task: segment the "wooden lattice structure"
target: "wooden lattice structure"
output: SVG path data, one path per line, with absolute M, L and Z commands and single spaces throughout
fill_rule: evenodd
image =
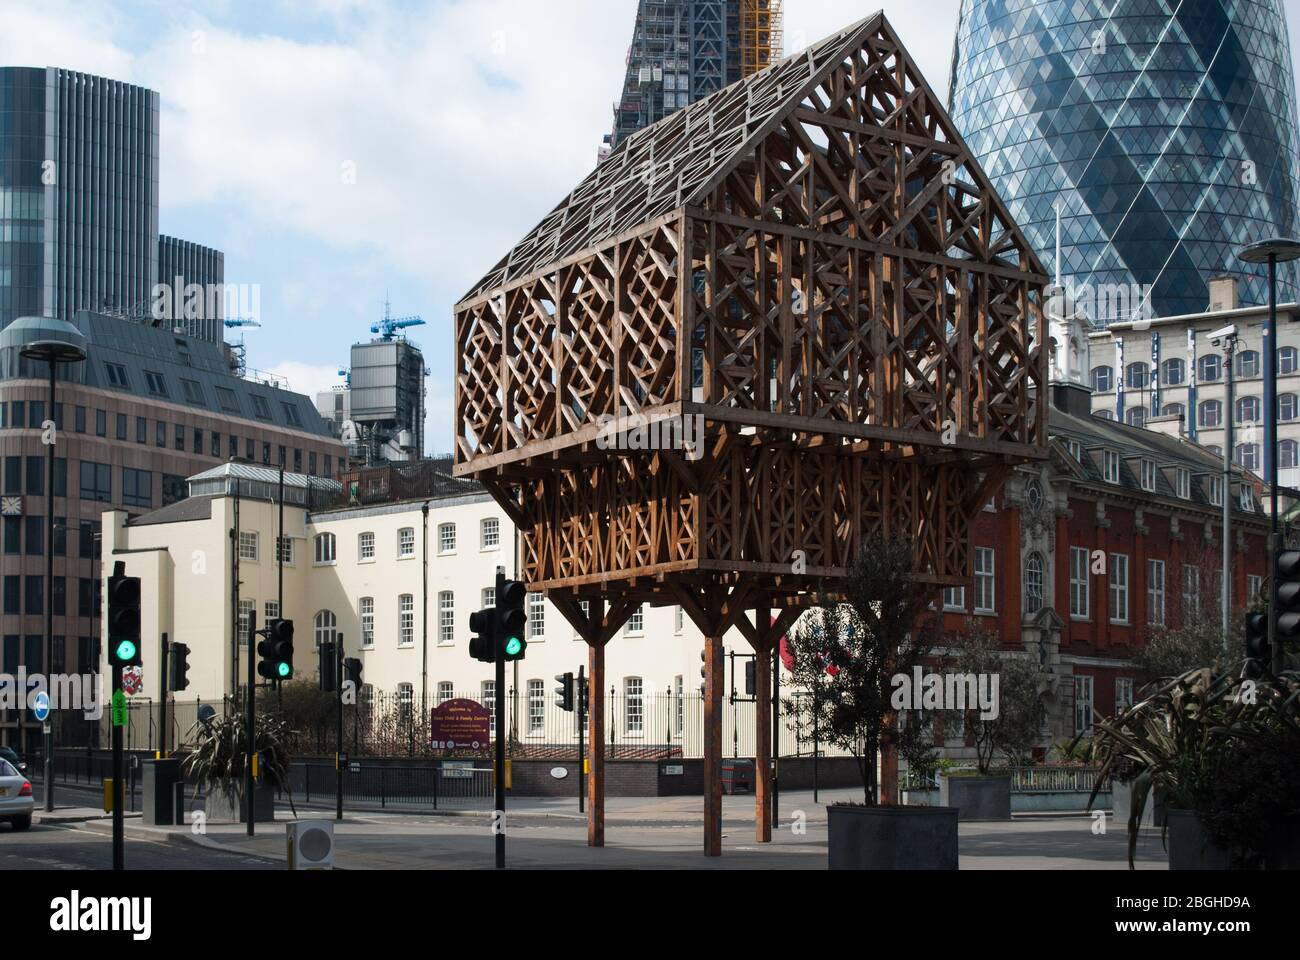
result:
M 762 651 L 772 632 L 758 629 L 772 607 L 789 614 L 814 593 L 833 594 L 864 537 L 878 531 L 907 532 L 918 542 L 917 575 L 937 585 L 964 583 L 971 574 L 970 521 L 1015 464 L 1046 456 L 1043 269 L 883 16 L 878 14 L 627 139 L 456 306 L 456 475 L 482 480 L 519 527 L 523 578 L 546 593 L 597 649 L 637 603 L 682 604 L 720 653 L 721 633 L 739 625 Z M 693 448 L 610 450 L 611 419 L 695 424 Z

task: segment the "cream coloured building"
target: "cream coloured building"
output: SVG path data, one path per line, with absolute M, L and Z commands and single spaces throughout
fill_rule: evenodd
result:
M 157 696 L 159 634 L 191 647 L 190 687 L 184 698 L 218 702 L 244 683 L 248 615 L 255 610 L 259 627 L 279 614 L 295 622 L 295 675 L 314 683 L 318 670 L 317 642 L 342 636 L 346 655 L 363 661 L 363 688 L 419 701 L 423 690 L 431 705 L 454 694 L 492 702 L 493 665 L 475 662 L 468 652 L 470 614 L 491 603 L 497 567 L 515 572 L 515 534 L 505 514 L 483 489 L 469 482 L 448 480 L 444 492 L 430 499 L 309 511 L 307 484 L 323 485 L 318 478 L 287 476 L 284 515 L 283 611 L 275 549 L 280 532 L 275 470 L 230 462 L 191 479 L 189 499 L 135 518 L 116 510 L 103 515 L 105 571 L 118 561 L 142 580 L 143 649 L 146 693 Z M 655 718 L 651 703 L 698 702 L 703 637 L 677 607 L 645 608 L 606 646 L 606 678 L 628 714 L 619 720 L 620 736 L 662 737 L 657 726 L 689 726 L 688 717 Z M 507 685 L 515 691 L 522 738 L 547 734 L 532 723 L 552 700 L 556 675 L 587 665 L 587 647 L 555 607 L 538 594 L 528 597 L 528 646 L 525 660 L 507 666 Z M 734 684 L 743 696 L 744 660 L 728 658 L 727 693 Z M 749 655 L 748 642 L 735 630 L 726 637 L 726 651 Z M 634 707 L 644 697 L 640 719 Z

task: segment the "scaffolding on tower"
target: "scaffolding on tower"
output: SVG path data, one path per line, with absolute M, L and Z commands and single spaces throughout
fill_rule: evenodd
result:
M 748 77 L 766 68 L 784 57 L 783 0 L 740 0 L 742 76 Z

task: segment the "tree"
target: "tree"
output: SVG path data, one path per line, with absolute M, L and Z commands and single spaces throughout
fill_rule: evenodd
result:
M 1039 664 L 1026 658 L 1012 655 L 1000 650 L 1000 637 L 972 619 L 962 631 L 951 638 L 955 654 L 954 667 L 961 674 L 977 678 L 997 678 L 997 715 L 985 717 L 978 704 L 972 704 L 960 714 L 965 718 L 966 728 L 974 734 L 979 772 L 984 775 L 990 771 L 994 757 L 1001 752 L 1011 763 L 1023 763 L 1034 746 L 1038 745 L 1046 715 L 1044 695 L 1046 677 Z
M 892 678 L 897 673 L 908 674 L 932 652 L 935 623 L 921 621 L 935 590 L 915 579 L 915 549 L 910 539 L 878 536 L 869 539 L 854 563 L 843 588 L 847 602 L 824 605 L 810 610 L 787 640 L 794 659 L 793 682 L 814 695 L 796 698 L 789 709 L 800 729 L 807 733 L 816 722 L 821 740 L 850 752 L 858 762 L 867 805 L 875 805 L 879 779 L 877 756 L 879 749 L 894 749 L 912 765 L 923 768 L 935 762 L 928 722 L 920 711 L 897 711 L 891 706 Z
M 1198 614 L 1187 617 L 1179 627 L 1157 627 L 1150 632 L 1144 645 L 1132 658 L 1133 665 L 1146 681 L 1151 681 L 1182 676 L 1190 671 L 1205 667 L 1218 669 L 1222 664 L 1226 652 L 1220 619 Z M 1236 657 L 1244 646 L 1243 615 L 1233 618 L 1234 628 L 1227 645 Z

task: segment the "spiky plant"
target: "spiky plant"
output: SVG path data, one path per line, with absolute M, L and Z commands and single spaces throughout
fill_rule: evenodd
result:
M 245 717 L 241 711 L 195 723 L 187 735 L 193 746 L 184 763 L 185 773 L 194 781 L 196 792 L 199 786 L 212 787 L 234 784 L 242 799 L 245 771 L 248 759 Z M 262 776 L 274 784 L 287 798 L 296 817 L 289 776 L 290 755 L 285 745 L 292 734 L 285 721 L 273 715 L 263 715 L 256 719 L 256 751 Z

